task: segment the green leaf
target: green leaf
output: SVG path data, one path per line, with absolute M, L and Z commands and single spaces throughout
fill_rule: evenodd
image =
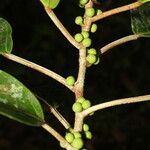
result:
M 61 0 L 40 0 L 45 7 L 48 7 L 52 9 L 56 8 L 60 1 Z
M 145 4 L 136 9 L 132 10 L 131 11 L 131 22 L 132 30 L 134 34 L 138 34 L 144 37 L 150 37 L 150 3 L 145 3 Z
M 5 19 L 1 18 L 0 19 L 0 54 L 1 52 L 4 53 L 11 53 L 13 47 L 12 34 L 12 30 L 11 26 Z
M 150 0 L 138 0 L 139 2 L 144 3 L 150 2 Z
M 11 119 L 15 120 L 28 125 L 35 126 L 41 126 L 44 122 L 44 118 L 43 111 L 40 104 L 34 95 L 20 82 L 12 76 L 9 74 L 1 70 L 0 71 L 0 114 L 10 118 Z

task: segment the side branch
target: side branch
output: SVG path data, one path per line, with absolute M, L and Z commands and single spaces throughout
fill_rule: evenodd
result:
M 61 135 L 50 126 L 47 124 L 43 124 L 42 127 L 48 132 L 56 138 L 60 143 L 64 145 L 64 147 L 68 150 L 78 150 L 74 148 L 61 136 Z
M 75 41 L 75 40 L 63 25 L 57 17 L 53 11 L 54 10 L 52 10 L 49 8 L 45 8 L 45 10 L 46 12 L 53 22 L 62 33 L 70 43 L 78 49 L 79 49 L 84 46 L 82 46 L 82 45 Z
M 95 16 L 91 18 L 91 22 L 94 22 L 100 20 L 109 16 L 113 16 L 112 15 L 127 11 L 133 9 L 134 9 L 141 6 L 142 5 L 144 4 L 140 2 L 136 2 L 123 6 L 117 8 L 104 12 L 101 14 Z
M 102 54 L 111 49 L 117 46 L 130 41 L 135 40 L 136 40 L 142 36 L 138 35 L 133 34 L 135 35 L 130 35 L 119 39 L 108 44 L 100 49 L 100 50 Z
M 93 112 L 107 108 L 111 107 L 116 106 L 127 104 L 142 102 L 146 101 L 150 101 L 150 95 L 145 95 L 143 96 L 133 97 L 120 99 L 111 101 L 109 102 L 102 103 L 91 107 L 88 109 L 83 111 L 82 114 L 84 117 L 88 115 Z
M 2 56 L 6 57 L 8 59 L 23 65 L 33 69 L 46 75 L 54 79 L 62 84 L 68 88 L 72 91 L 73 91 L 73 88 L 69 86 L 67 86 L 65 82 L 65 78 L 64 78 L 56 73 L 50 70 L 39 65 L 27 60 L 20 57 L 16 56 L 12 54 L 2 53 Z

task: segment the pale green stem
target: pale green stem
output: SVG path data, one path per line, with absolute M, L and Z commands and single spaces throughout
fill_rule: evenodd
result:
M 66 79 L 61 76 L 50 70 L 39 65 L 27 60 L 20 57 L 16 56 L 12 54 L 2 53 L 1 55 L 8 59 L 16 62 L 23 65 L 33 69 L 46 75 L 54 79 L 62 84 L 72 91 L 73 91 L 72 86 L 67 86 L 65 80 Z
M 83 118 L 96 111 L 111 107 L 115 106 L 119 106 L 121 105 L 135 103 L 147 101 L 150 101 L 150 95 L 143 95 L 145 96 L 141 96 L 126 98 L 120 99 L 107 102 L 99 104 L 98 104 L 87 109 L 82 112 L 81 114 Z
M 43 124 L 42 127 L 48 132 L 52 135 L 63 145 L 64 145 L 64 147 L 68 150 L 78 150 L 74 148 L 60 135 L 60 134 L 49 125 L 47 124 Z
M 102 13 L 102 14 L 97 15 L 91 18 L 91 22 L 94 22 L 102 19 L 113 15 L 116 14 L 130 10 L 134 9 L 143 5 L 143 3 L 142 3 L 138 1 L 136 2 L 123 6 L 110 10 L 107 11 Z
M 52 9 L 48 8 L 45 8 L 46 11 L 48 15 L 56 26 L 66 38 L 70 43 L 78 49 L 82 48 L 83 47 L 82 44 L 81 44 L 77 42 L 76 41 L 67 30 L 60 21 L 55 14 Z
M 134 34 L 135 35 L 130 35 L 119 39 L 108 44 L 100 49 L 100 50 L 102 54 L 111 49 L 117 46 L 130 41 L 135 40 L 136 40 L 142 36 L 138 35 Z

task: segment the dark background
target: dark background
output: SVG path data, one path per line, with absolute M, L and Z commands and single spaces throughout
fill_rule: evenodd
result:
M 14 43 L 13 54 L 14 54 L 37 63 L 50 69 L 65 77 L 69 75 L 74 75 L 76 78 L 78 63 L 78 52 L 62 35 L 47 16 L 42 6 L 38 0 L 7 0 L 3 1 L 0 1 L 0 17 L 2 17 L 9 21 L 13 29 L 13 37 Z M 124 44 L 115 48 L 101 56 L 101 62 L 98 66 L 93 66 L 87 70 L 85 89 L 85 97 L 95 104 L 115 99 L 133 96 L 148 94 L 150 93 L 150 74 L 149 70 L 150 60 L 150 43 L 149 39 L 144 38 Z M 104 150 L 108 149 L 115 150 L 146 150 L 150 149 L 149 137 L 150 131 L 150 121 L 149 110 L 150 106 L 149 102 L 145 102 L 146 103 L 133 104 L 125 106 L 116 107 L 100 111 L 93 116 L 86 119 L 86 123 L 90 124 L 93 137 L 92 141 L 86 141 L 87 148 L 91 150 Z M 1 69 L 13 75 L 22 82 L 32 91 L 46 100 L 51 104 L 58 107 L 58 110 L 65 116 L 67 120 L 73 124 L 73 113 L 71 110 L 71 106 L 74 101 L 74 96 L 71 92 L 54 80 L 26 67 L 10 61 L 0 56 L 0 65 Z M 0 116 L 0 150 L 53 150 L 60 149 L 57 141 L 50 135 L 42 129 L 27 126 Z M 127 35 L 132 34 L 130 27 L 130 12 L 124 12 L 124 13 L 104 19 L 98 22 L 99 28 L 96 34 L 92 35 L 94 46 L 98 49 L 112 41 Z M 55 11 L 62 22 L 73 35 L 78 32 L 80 32 L 80 28 L 74 24 L 74 18 L 79 15 L 83 14 L 83 10 L 77 6 L 78 0 L 62 0 L 59 6 Z M 99 6 L 103 11 L 134 2 L 131 0 L 124 1 L 120 0 L 115 1 L 109 0 L 101 0 L 101 5 Z M 64 134 L 65 132 L 64 128 L 50 115 L 49 120 L 50 124 L 56 128 L 60 133 Z

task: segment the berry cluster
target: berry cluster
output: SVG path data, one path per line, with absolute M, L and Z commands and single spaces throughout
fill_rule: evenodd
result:
M 84 124 L 83 126 L 83 130 L 86 138 L 88 139 L 92 139 L 92 134 L 89 130 L 89 128 L 88 124 Z
M 74 148 L 79 149 L 80 149 L 84 146 L 84 142 L 83 142 L 81 133 L 77 132 L 72 132 L 74 131 L 70 132 L 67 132 L 65 136 L 66 141 L 71 144 Z
M 87 48 L 88 48 L 92 45 L 92 41 L 89 37 L 89 35 L 90 35 L 88 31 L 82 31 L 81 33 L 77 33 L 74 37 L 77 42 L 82 43 L 83 46 Z M 93 17 L 93 16 L 101 14 L 103 12 L 99 9 L 97 9 L 97 10 L 92 7 L 87 7 L 86 9 L 85 6 L 89 1 L 90 0 L 79 0 L 79 3 L 80 7 L 85 8 L 85 12 L 85 16 L 83 17 L 89 18 Z M 99 63 L 100 59 L 99 59 L 95 49 L 93 48 L 89 48 L 91 49 L 87 49 L 87 57 L 86 59 L 89 64 L 95 64 L 95 65 Z M 75 23 L 78 25 L 83 26 L 84 24 L 84 18 L 81 16 L 77 16 L 75 19 Z M 90 32 L 93 33 L 95 33 L 96 32 L 98 27 L 97 28 L 97 24 L 93 23 L 90 28 Z
M 73 103 L 72 110 L 75 112 L 82 112 L 84 110 L 89 108 L 90 106 L 91 108 L 91 103 L 88 99 L 87 101 L 84 97 L 79 97 L 74 104 Z
M 69 132 L 66 133 L 65 138 L 67 142 L 71 144 L 74 148 L 79 149 L 83 148 L 84 144 L 82 137 L 84 135 L 86 139 L 92 139 L 92 134 L 89 130 L 89 126 L 87 124 L 83 124 L 83 132 L 85 133 L 81 134 L 80 132 L 74 132 L 73 129 L 70 129 Z M 60 145 L 62 148 L 66 148 L 65 147 L 61 142 Z M 83 149 L 81 150 L 85 150 L 87 149 Z

